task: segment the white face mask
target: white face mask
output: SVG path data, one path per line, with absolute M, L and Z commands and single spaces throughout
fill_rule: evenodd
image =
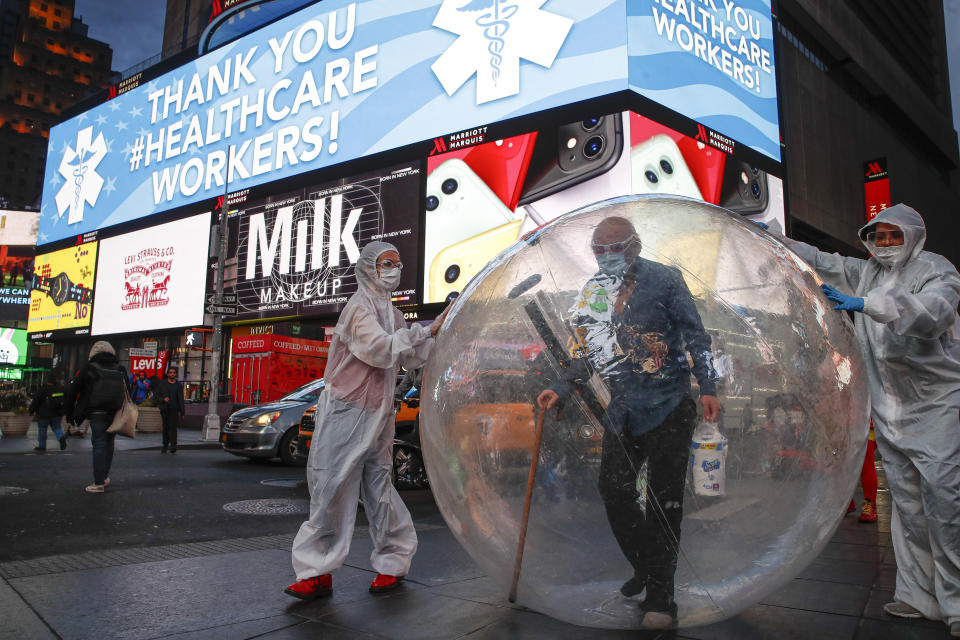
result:
M 396 267 L 388 269 L 381 267 L 380 272 L 379 279 L 383 285 L 391 291 L 395 290 L 399 284 L 401 276 L 401 269 Z
M 903 254 L 906 245 L 897 245 L 899 246 L 875 247 L 873 249 L 873 256 L 884 266 L 889 268 L 893 266 Z

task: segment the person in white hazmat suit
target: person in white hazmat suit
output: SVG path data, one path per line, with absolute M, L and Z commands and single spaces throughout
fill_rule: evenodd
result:
M 353 535 L 359 496 L 362 500 L 374 546 L 370 561 L 378 575 L 369 588 L 372 592 L 394 589 L 408 572 L 418 542 L 411 517 L 391 481 L 392 450 L 394 435 L 394 394 L 398 364 L 410 369 L 424 365 L 445 313 L 428 328 L 417 324 L 408 328 L 401 312 L 392 305 L 391 293 L 399 284 L 402 263 L 394 245 L 373 241 L 362 248 L 355 270 L 358 289 L 345 306 L 335 328 L 324 377 L 326 384 L 315 413 L 315 428 L 307 465 L 307 477 L 311 500 L 309 519 L 302 524 L 292 546 L 292 562 L 298 581 L 284 589 L 287 594 L 307 600 L 332 593 L 332 571 L 343 565 Z
M 946 258 L 923 250 L 926 234 L 923 218 L 909 206 L 898 204 L 881 212 L 858 232 L 872 258 L 865 260 L 826 253 L 794 240 L 784 239 L 828 283 L 822 286 L 828 298 L 837 303 L 836 309 L 855 311 L 855 330 L 866 360 L 877 444 L 881 453 L 893 503 L 891 531 L 897 566 L 896 599 L 883 607 L 888 614 L 899 617 L 944 620 L 954 637 L 960 637 L 960 324 L 956 310 L 960 299 L 960 274 Z

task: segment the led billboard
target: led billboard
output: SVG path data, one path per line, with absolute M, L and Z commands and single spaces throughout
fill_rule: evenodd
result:
M 96 281 L 97 300 L 94 306 L 92 333 L 96 335 L 165 329 L 203 323 L 211 213 L 210 212 L 101 240 Z
M 711 0 L 707 1 L 627 0 L 627 13 L 630 89 L 711 129 L 703 132 L 707 143 L 726 147 L 731 153 L 738 142 L 777 161 L 781 160 L 771 0 Z
M 10 328 L 0 328 L 0 365 L 7 366 L 22 366 L 26 364 L 28 343 L 26 330 Z
M 30 300 L 30 291 L 33 279 L 35 246 L 16 246 L 0 245 L 0 321 L 17 320 L 21 321 L 27 320 Z
M 628 89 L 625 23 L 626 1 L 534 0 L 416 0 L 412 2 L 327 0 L 292 14 L 52 128 L 44 186 L 40 242 L 50 242 L 221 195 L 227 175 L 231 192 L 458 131 Z
M 418 162 L 312 186 L 241 204 L 228 217 L 228 248 L 224 278 L 225 292 L 237 294 L 238 314 L 224 319 L 235 320 L 335 313 L 339 311 L 356 288 L 354 269 L 361 248 L 371 240 L 382 240 L 396 245 L 404 264 L 400 285 L 393 298 L 399 304 L 414 304 L 417 294 L 419 204 L 422 172 Z
M 97 242 L 90 242 L 36 256 L 30 300 L 28 331 L 30 339 L 39 339 L 51 337 L 55 331 L 77 335 L 89 333 L 97 252 Z
M 428 156 L 423 238 L 424 242 L 423 301 L 429 303 L 450 301 L 499 253 L 512 245 L 524 234 L 568 212 L 605 199 L 632 194 L 680 195 L 710 202 L 757 221 L 784 223 L 783 181 L 747 161 L 632 111 L 587 117 L 583 120 Z

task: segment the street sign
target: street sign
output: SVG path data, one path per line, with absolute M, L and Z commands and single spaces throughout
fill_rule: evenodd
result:
M 206 312 L 213 314 L 236 315 L 237 311 L 237 307 L 236 304 L 231 305 L 225 304 L 208 304 L 206 307 Z
M 207 299 L 208 304 L 237 305 L 237 293 L 222 293 L 218 301 L 218 297 L 216 294 L 210 295 Z

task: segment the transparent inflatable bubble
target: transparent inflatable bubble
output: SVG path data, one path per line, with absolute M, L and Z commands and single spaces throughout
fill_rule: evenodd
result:
M 863 460 L 868 424 L 865 372 L 848 317 L 830 307 L 812 270 L 770 235 L 749 222 L 710 205 L 679 198 L 633 197 L 608 201 L 562 217 L 499 256 L 466 289 L 454 305 L 425 373 L 420 432 L 431 485 L 442 514 L 464 548 L 507 593 L 515 586 L 516 602 L 570 623 L 609 628 L 640 628 L 646 610 L 675 614 L 677 626 L 702 625 L 733 616 L 797 575 L 822 549 L 846 510 Z M 563 407 L 546 410 L 538 443 L 536 398 L 547 388 L 556 391 Z M 714 392 L 723 410 L 716 424 L 704 423 L 699 388 Z M 598 272 L 598 260 L 615 274 L 621 257 L 631 265 L 624 279 Z M 528 483 L 535 458 L 536 466 L 528 501 Z

